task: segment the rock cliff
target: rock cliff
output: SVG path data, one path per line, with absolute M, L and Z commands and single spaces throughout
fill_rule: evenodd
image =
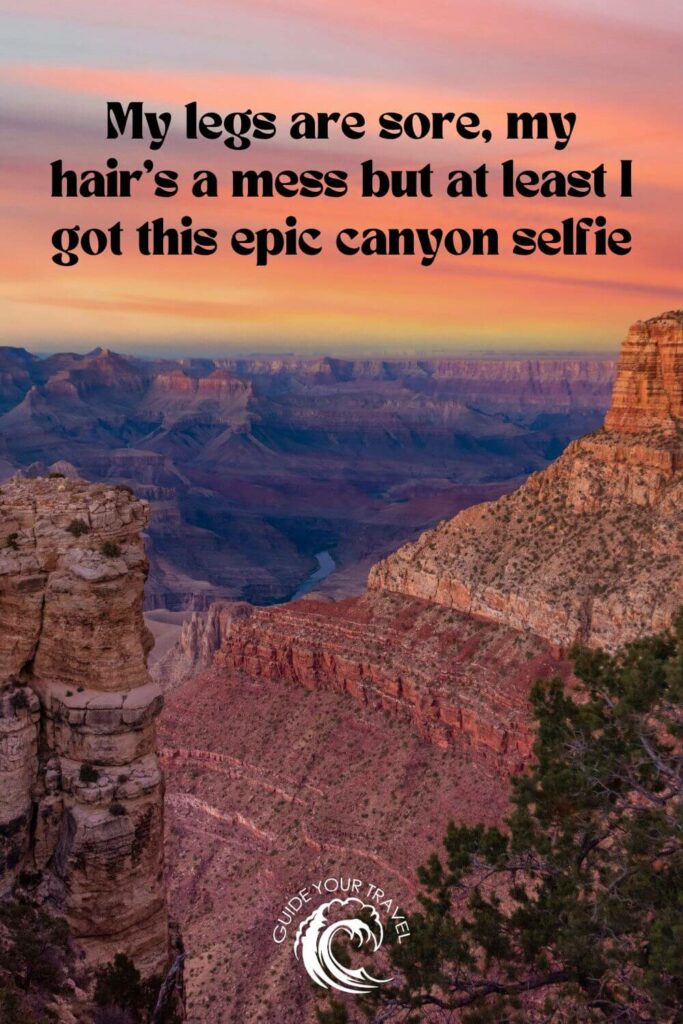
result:
M 523 630 L 530 629 L 553 644 L 566 647 L 576 640 L 612 649 L 643 634 L 665 629 L 683 600 L 682 546 L 683 534 L 683 311 L 667 313 L 632 327 L 622 350 L 612 404 L 602 429 L 571 444 L 551 467 L 530 477 L 522 487 L 499 500 L 469 508 L 376 565 L 369 575 L 369 589 L 413 596 Z
M 213 600 L 245 600 L 260 604 L 287 599 L 315 567 L 315 554 L 334 548 L 346 594 L 359 592 L 371 564 L 466 504 L 487 499 L 489 486 L 508 490 L 534 470 L 544 468 L 570 441 L 598 426 L 607 407 L 616 362 L 602 357 L 565 359 L 374 359 L 294 358 L 142 360 L 98 348 L 86 354 L 56 353 L 41 359 L 23 350 L 0 347 L 0 482 L 20 471 L 29 476 L 46 476 L 53 468 L 95 481 L 130 485 L 151 507 L 147 552 L 151 568 L 146 590 L 147 609 L 205 610 Z M 468 493 L 474 486 L 485 489 L 474 498 Z
M 148 975 L 162 970 L 168 956 L 168 930 L 163 873 L 163 782 L 155 750 L 155 719 L 162 707 L 161 693 L 147 673 L 146 660 L 151 640 L 142 619 L 144 581 L 148 572 L 142 538 L 149 508 L 126 488 L 87 484 L 77 479 L 58 478 L 12 479 L 0 491 L 0 891 L 7 892 L 16 880 L 39 879 L 39 896 L 65 916 L 90 961 L 103 963 L 122 950 Z
M 174 688 L 187 679 L 210 666 L 216 653 L 224 642 L 230 636 L 233 626 L 252 614 L 254 608 L 245 602 L 217 601 L 210 604 L 206 612 L 193 612 L 190 618 L 183 623 L 178 640 L 168 653 L 154 667 L 153 674 L 164 690 Z
M 674 432 L 683 420 L 683 310 L 669 312 L 644 322 L 638 322 L 631 327 L 622 348 L 611 406 L 605 421 L 605 430 L 629 433 L 638 433 L 645 430 L 663 428 Z
M 530 686 L 538 676 L 566 672 L 568 666 L 539 638 L 469 617 L 444 614 L 443 609 L 424 601 L 387 593 L 369 593 L 360 598 L 335 602 L 306 599 L 273 609 L 257 609 L 230 627 L 214 660 L 216 670 L 251 678 L 298 684 L 308 689 L 343 692 L 372 709 L 381 709 L 413 724 L 424 739 L 443 748 L 455 745 L 471 751 L 479 761 L 488 761 L 504 772 L 518 768 L 531 749 L 532 736 L 526 700 Z

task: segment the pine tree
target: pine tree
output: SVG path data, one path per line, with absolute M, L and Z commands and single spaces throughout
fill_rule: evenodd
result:
M 419 871 L 421 911 L 411 917 L 411 942 L 393 945 L 390 954 L 399 984 L 379 990 L 361 1006 L 336 1003 L 337 1021 L 368 1018 L 376 1022 L 455 1022 L 467 1024 L 576 1024 L 604 1021 L 622 1024 L 680 1024 L 683 1020 L 683 715 L 683 617 L 673 631 L 631 644 L 614 657 L 600 651 L 580 649 L 572 653 L 578 685 L 567 690 L 557 678 L 535 684 L 531 697 L 537 728 L 533 763 L 528 773 L 512 780 L 512 811 L 503 829 L 449 824 L 442 855 L 433 854 Z

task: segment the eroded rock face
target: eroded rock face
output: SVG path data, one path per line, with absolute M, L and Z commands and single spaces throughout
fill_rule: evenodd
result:
M 148 571 L 141 534 L 148 521 L 148 507 L 128 490 L 63 478 L 13 479 L 2 487 L 0 508 L 0 836 L 7 846 L 1 883 L 8 889 L 18 871 L 42 871 L 44 895 L 65 917 L 91 960 L 102 963 L 123 950 L 146 975 L 161 970 L 168 956 L 168 931 L 163 878 L 163 782 L 155 751 L 155 719 L 162 707 L 161 693 L 147 673 L 146 660 L 151 640 L 142 618 L 144 580 Z
M 229 637 L 234 626 L 251 615 L 253 608 L 247 602 L 218 601 L 212 603 L 206 612 L 194 612 L 188 620 L 183 623 L 178 641 L 168 654 L 155 666 L 153 674 L 164 690 L 173 688 L 210 666 L 216 653 L 224 641 Z
M 370 708 L 381 709 L 413 724 L 425 740 L 440 747 L 457 746 L 504 773 L 519 768 L 531 749 L 533 733 L 526 696 L 533 681 L 540 676 L 568 673 L 568 666 L 549 645 L 532 635 L 460 615 L 448 615 L 432 603 L 389 593 L 370 592 L 359 598 L 336 602 L 308 599 L 275 608 L 256 609 L 230 627 L 214 660 L 214 669 L 245 677 L 297 684 L 309 689 L 342 692 Z
M 638 322 L 631 327 L 622 348 L 611 406 L 605 421 L 606 430 L 634 433 L 658 427 L 674 428 L 677 421 L 683 420 L 683 310 L 669 312 L 644 322 Z
M 556 645 L 567 646 L 576 640 L 613 649 L 640 636 L 666 628 L 683 601 L 683 313 L 676 311 L 633 326 L 628 334 L 621 357 L 612 406 L 601 431 L 572 443 L 550 468 L 534 475 L 518 490 L 494 502 L 469 508 L 376 565 L 370 572 L 369 588 L 414 596 L 520 629 L 529 629 Z

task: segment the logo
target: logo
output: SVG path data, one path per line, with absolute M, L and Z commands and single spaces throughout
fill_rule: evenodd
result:
M 273 931 L 273 940 L 280 945 L 288 939 L 290 926 L 296 927 L 293 942 L 294 957 L 302 964 L 312 981 L 323 988 L 357 995 L 367 993 L 394 979 L 374 976 L 365 966 L 346 966 L 335 953 L 335 941 L 346 938 L 350 943 L 349 955 L 361 953 L 376 954 L 382 946 L 385 935 L 385 923 L 394 928 L 399 943 L 410 935 L 409 925 L 398 905 L 374 884 L 366 884 L 360 879 L 330 877 L 300 889 L 285 905 Z M 309 911 L 297 926 L 296 920 L 304 911 Z M 331 899 L 323 899 L 327 894 L 342 893 Z
M 334 956 L 332 946 L 334 939 L 343 932 L 353 941 L 357 940 L 359 949 L 368 941 L 372 943 L 372 953 L 376 952 L 383 943 L 384 933 L 379 915 L 375 908 L 359 899 L 353 897 L 343 900 L 336 899 L 322 904 L 299 926 L 294 947 L 295 956 L 302 961 L 311 979 L 324 988 L 334 988 L 342 992 L 353 993 L 367 992 L 392 980 L 372 977 L 364 968 L 351 969 L 344 967 Z M 373 927 L 358 917 L 349 917 L 332 923 L 328 922 L 328 913 L 335 905 L 341 908 L 367 914 L 373 922 Z

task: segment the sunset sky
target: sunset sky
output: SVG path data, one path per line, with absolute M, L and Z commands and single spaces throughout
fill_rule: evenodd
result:
M 486 0 L 461 4 L 458 0 L 218 0 L 87 3 L 82 0 L 0 0 L 2 127 L 0 342 L 43 351 L 108 345 L 122 351 L 213 354 L 231 351 L 391 352 L 604 350 L 616 347 L 630 322 L 683 305 L 683 59 L 683 7 L 679 0 Z M 340 227 L 464 227 L 498 227 L 502 252 L 493 258 L 438 256 L 432 267 L 420 267 L 418 257 L 342 257 L 333 246 Z M 509 238 L 514 226 L 553 227 L 566 217 L 601 215 L 633 232 L 633 253 L 626 257 L 512 257 Z M 59 158 L 77 171 L 103 166 L 110 155 L 131 170 L 148 160 L 181 173 L 181 196 L 155 199 L 145 181 L 131 200 L 50 198 L 50 161 Z M 358 164 L 369 157 L 385 169 L 433 164 L 437 193 L 451 168 L 492 167 L 490 198 L 364 199 L 357 196 Z M 510 157 L 522 168 L 592 168 L 603 161 L 607 167 L 608 199 L 500 199 L 496 167 Z M 229 174 L 236 169 L 349 169 L 352 194 L 342 199 L 276 198 L 256 201 L 229 197 Z M 194 100 L 206 111 L 265 110 L 278 114 L 278 136 L 237 154 L 218 141 L 184 139 L 184 105 Z M 322 230 L 325 251 L 320 257 L 279 257 L 264 269 L 230 251 L 229 236 L 239 227 L 280 226 L 288 214 Z M 376 138 L 377 114 L 386 111 L 477 111 L 494 140 L 382 141 Z M 135 226 L 158 215 L 175 225 L 184 214 L 219 230 L 220 250 L 214 257 L 145 258 L 135 252 Z M 83 257 L 75 268 L 59 268 L 52 261 L 51 235 L 59 226 L 108 226 L 118 221 L 124 225 L 124 256 Z M 156 153 L 141 141 L 106 141 L 106 100 L 143 101 L 147 109 L 174 115 L 168 139 Z M 551 144 L 505 141 L 507 111 L 576 111 L 578 121 L 568 148 L 558 153 Z M 309 110 L 365 113 L 369 129 L 364 140 L 292 141 L 287 132 L 291 112 Z M 194 168 L 213 169 L 226 186 L 218 198 L 191 199 L 186 184 Z M 613 185 L 620 158 L 634 160 L 634 199 L 619 199 Z

